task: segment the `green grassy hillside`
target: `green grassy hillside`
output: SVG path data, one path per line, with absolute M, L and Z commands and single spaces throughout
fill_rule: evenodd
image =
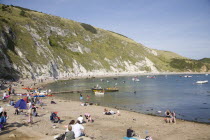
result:
M 9 76 L 14 77 L 33 78 L 41 76 L 66 77 L 83 74 L 89 75 L 93 74 L 102 73 L 140 72 L 167 72 L 195 71 L 197 72 L 210 70 L 209 64 L 198 61 L 188 59 L 171 52 L 156 50 L 148 48 L 130 39 L 123 35 L 110 31 L 103 30 L 88 24 L 78 22 L 42 13 L 19 7 L 0 5 L 0 77 L 5 77 Z

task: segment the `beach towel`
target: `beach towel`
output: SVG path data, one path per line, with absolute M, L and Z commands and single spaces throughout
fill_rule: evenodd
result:
M 123 139 L 130 140 L 139 140 L 137 138 L 131 137 L 123 137 Z

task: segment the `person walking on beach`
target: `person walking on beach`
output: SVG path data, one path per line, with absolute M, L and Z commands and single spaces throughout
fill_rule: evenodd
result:
M 2 97 L 3 100 L 6 99 L 7 94 L 6 91 L 3 93 L 3 99 Z
M 33 123 L 32 113 L 32 109 L 31 107 L 28 111 L 28 115 L 29 117 L 28 123 Z

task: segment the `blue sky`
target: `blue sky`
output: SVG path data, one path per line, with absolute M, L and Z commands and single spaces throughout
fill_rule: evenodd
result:
M 100 28 L 117 32 L 126 36 L 150 48 L 175 52 L 183 56 L 194 59 L 200 59 L 206 57 L 210 57 L 210 0 L 0 0 L 0 3 L 5 4 L 19 6 L 31 9 L 45 13 L 62 17 L 80 22 L 87 23 Z

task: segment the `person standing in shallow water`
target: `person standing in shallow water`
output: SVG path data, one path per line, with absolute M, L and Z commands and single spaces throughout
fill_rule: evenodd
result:
M 86 98 L 89 103 L 90 97 L 88 94 Z
M 83 98 L 82 94 L 80 94 L 80 95 L 80 99 L 82 102 Z

